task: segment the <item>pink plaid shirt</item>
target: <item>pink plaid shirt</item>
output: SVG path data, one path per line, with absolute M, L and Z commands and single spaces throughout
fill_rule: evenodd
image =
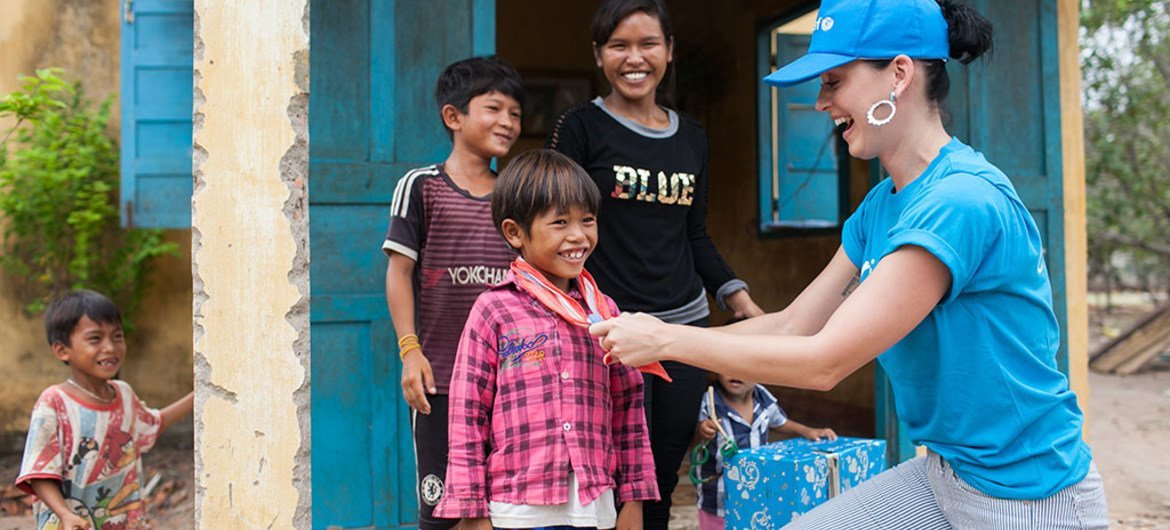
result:
M 605 489 L 615 488 L 618 502 L 659 499 L 643 406 L 643 380 L 637 369 L 617 364 L 606 366 L 598 342 L 583 328 L 568 323 L 515 284 L 510 272 L 501 283 L 480 295 L 472 308 L 460 341 L 450 388 L 449 429 L 450 445 L 445 493 L 434 514 L 446 518 L 488 517 L 488 500 L 521 505 L 555 505 L 568 503 L 569 471 L 576 475 L 582 504 L 596 500 Z M 580 301 L 580 293 L 574 288 L 569 294 Z M 607 302 L 616 314 L 616 305 L 607 296 Z

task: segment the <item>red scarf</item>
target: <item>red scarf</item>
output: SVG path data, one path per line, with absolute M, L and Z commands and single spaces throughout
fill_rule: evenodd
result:
M 609 319 L 614 316 L 590 273 L 583 269 L 577 280 L 582 296 L 588 307 L 589 313 L 575 300 L 549 282 L 547 278 L 524 260 L 519 257 L 512 262 L 511 267 L 515 281 L 521 288 L 533 296 L 547 308 L 563 318 L 571 324 L 587 328 L 593 323 Z M 673 381 L 659 362 L 637 367 L 641 372 L 659 376 L 668 382 Z

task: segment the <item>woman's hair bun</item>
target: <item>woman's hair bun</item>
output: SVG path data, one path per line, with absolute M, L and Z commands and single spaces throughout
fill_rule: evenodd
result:
M 938 0 L 943 15 L 948 25 L 948 37 L 951 57 L 966 65 L 991 50 L 993 42 L 993 29 L 991 23 L 977 11 L 966 3 L 952 0 Z

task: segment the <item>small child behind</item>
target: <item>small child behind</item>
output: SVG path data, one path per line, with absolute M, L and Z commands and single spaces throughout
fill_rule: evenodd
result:
M 636 369 L 617 364 L 605 365 L 603 351 L 586 327 L 588 319 L 618 314 L 614 302 L 599 292 L 584 265 L 597 243 L 597 212 L 600 199 L 596 185 L 578 165 L 554 150 L 536 150 L 519 155 L 501 174 L 492 201 L 493 221 L 510 245 L 521 253 L 502 282 L 478 296 L 460 341 L 450 393 L 450 452 L 447 493 L 435 511 L 443 517 L 465 517 L 463 528 L 641 528 L 641 502 L 659 497 L 643 407 L 643 378 Z
M 707 445 L 708 458 L 691 475 L 697 482 L 700 530 L 723 530 L 725 526 L 723 507 L 724 484 L 722 475 L 723 459 L 720 449 L 726 441 L 722 432 L 730 433 L 739 449 L 755 448 L 768 443 L 768 431 L 789 437 L 801 437 L 816 441 L 823 439 L 835 440 L 838 435 L 830 428 L 813 428 L 789 419 L 779 406 L 776 399 L 765 387 L 754 382 L 735 378 L 720 374 L 714 395 L 715 418 L 711 418 L 709 401 L 705 396 L 700 407 L 696 441 Z
M 70 367 L 71 375 L 66 381 L 45 389 L 34 406 L 17 487 L 39 498 L 34 510 L 38 529 L 87 530 L 148 528 L 146 509 L 141 492 L 141 454 L 153 447 L 159 435 L 178 419 L 192 413 L 193 392 L 161 410 L 148 408 L 125 381 L 115 380 L 126 354 L 120 311 L 112 301 L 99 293 L 81 289 L 54 300 L 45 311 L 46 334 L 54 356 Z
M 448 389 L 460 334 L 476 296 L 501 279 L 515 256 L 491 222 L 491 194 L 497 179 L 491 168 L 492 158 L 505 156 L 519 135 L 523 87 L 520 77 L 511 66 L 495 57 L 474 57 L 453 63 L 444 69 L 436 82 L 435 97 L 440 116 L 453 144 L 445 162 L 408 171 L 399 181 L 394 194 L 388 233 L 381 247 L 388 257 L 385 286 L 388 306 L 398 340 L 403 397 L 412 409 L 418 495 L 418 526 L 420 530 L 445 530 L 459 522 L 434 517 L 433 509 L 443 496 L 448 444 L 447 435 Z

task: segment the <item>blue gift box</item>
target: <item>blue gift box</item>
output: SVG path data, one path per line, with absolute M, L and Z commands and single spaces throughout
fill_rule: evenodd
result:
M 753 530 L 778 529 L 800 515 L 840 493 L 885 470 L 885 441 L 843 437 L 833 441 L 813 442 L 802 439 L 795 439 L 741 451 L 724 464 L 724 503 L 726 527 L 730 530 L 749 529 Z

